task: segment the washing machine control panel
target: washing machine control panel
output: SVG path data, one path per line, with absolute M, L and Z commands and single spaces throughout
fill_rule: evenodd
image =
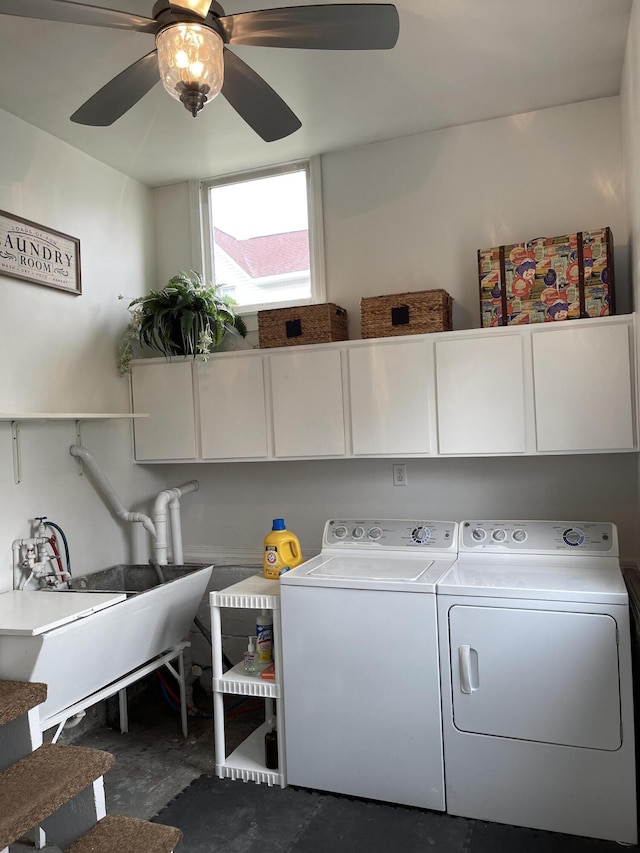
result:
M 617 535 L 615 525 L 609 523 L 587 522 L 508 521 L 477 521 L 463 521 L 460 528 L 461 550 L 468 551 L 483 551 L 535 553 L 579 552 L 617 555 Z
M 431 521 L 422 519 L 410 520 L 350 519 L 333 519 L 326 522 L 323 540 L 323 546 L 339 547 L 347 549 L 368 548 L 388 548 L 392 549 L 407 548 L 416 548 L 455 552 L 457 548 L 457 526 L 456 522 Z

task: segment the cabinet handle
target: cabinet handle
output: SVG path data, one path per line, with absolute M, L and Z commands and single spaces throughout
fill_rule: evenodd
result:
M 460 687 L 461 692 L 468 694 L 475 692 L 478 688 L 477 652 L 468 645 L 465 644 L 458 647 Z

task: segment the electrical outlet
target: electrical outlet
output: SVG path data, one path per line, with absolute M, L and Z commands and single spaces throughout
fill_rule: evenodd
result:
M 392 466 L 393 474 L 393 482 L 394 486 L 405 486 L 407 483 L 407 471 L 406 464 L 395 464 Z

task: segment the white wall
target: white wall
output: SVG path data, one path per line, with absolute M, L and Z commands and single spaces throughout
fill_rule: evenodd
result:
M 618 314 L 632 310 L 629 286 L 627 224 L 621 147 L 619 98 L 607 98 L 417 135 L 326 154 L 322 158 L 322 174 L 327 300 L 340 304 L 348 310 L 350 339 L 360 338 L 360 297 L 444 287 L 454 298 L 454 328 L 461 329 L 480 326 L 476 252 L 478 248 L 605 226 L 612 227 L 615 245 Z M 199 199 L 192 185 L 185 183 L 154 189 L 158 252 L 158 278 L 162 283 L 179 270 L 197 264 L 202 268 L 199 227 L 193 206 Z
M 587 456 L 509 458 L 407 459 L 407 486 L 392 486 L 392 460 L 340 460 L 304 462 L 246 463 L 180 466 L 184 478 L 198 478 L 201 490 L 185 499 L 183 523 L 184 549 L 195 557 L 211 553 L 217 548 L 250 549 L 259 558 L 263 540 L 274 517 L 284 517 L 289 528 L 299 536 L 306 557 L 319 551 L 324 521 L 334 516 L 355 517 L 422 518 L 453 520 L 476 517 L 512 519 L 605 520 L 618 524 L 622 556 L 635 560 L 638 548 L 636 481 L 630 457 L 624 453 Z
M 640 147 L 640 3 L 635 0 L 632 10 L 626 52 L 621 91 L 621 123 L 626 186 L 627 190 L 626 195 L 632 280 L 635 306 L 640 305 Z
M 630 309 L 627 246 L 628 231 L 622 166 L 619 98 L 610 98 L 501 119 L 328 154 L 322 159 L 328 300 L 348 308 L 351 339 L 359 336 L 359 297 L 443 286 L 455 299 L 454 326 L 461 329 L 480 326 L 475 251 L 482 246 L 609 225 L 615 238 L 619 312 Z M 467 516 L 614 521 L 619 525 L 622 555 L 631 560 L 638 557 L 636 456 L 610 455 L 515 459 L 408 460 L 408 486 L 392 487 L 390 459 L 177 466 L 175 481 L 198 478 L 202 488 L 184 504 L 183 531 L 186 551 L 198 556 L 216 549 L 253 549 L 257 555 L 272 518 L 283 515 L 309 553 L 319 550 L 323 523 L 332 515 L 453 518 Z M 162 259 L 167 277 L 193 257 L 191 239 L 176 240 L 161 224 L 171 222 L 164 205 L 168 200 L 176 211 L 189 202 L 187 185 L 155 191 Z M 473 365 L 482 378 L 489 376 L 490 366 Z M 489 377 L 499 392 L 499 370 Z
M 116 376 L 115 346 L 127 322 L 126 302 L 118 301 L 118 293 L 131 298 L 145 292 L 154 280 L 153 213 L 150 190 L 7 113 L 0 110 L 0 209 L 79 238 L 83 294 L 79 296 L 0 275 L 3 300 L 0 315 L 0 412 L 129 412 L 128 380 Z M 11 587 L 11 541 L 31 535 L 30 519 L 43 514 L 60 525 L 68 536 L 74 570 L 96 569 L 128 558 L 131 542 L 142 552 L 148 543 L 116 522 L 67 450 L 75 440 L 74 423 L 28 423 L 21 428 L 22 483 L 13 482 L 11 425 L 0 422 L 0 590 Z M 92 450 L 125 504 L 143 502 L 157 491 L 158 475 L 133 466 L 130 422 L 117 421 L 83 426 L 83 442 Z
M 628 34 L 621 89 L 621 118 L 623 159 L 625 171 L 626 197 L 630 254 L 630 271 L 634 304 L 637 309 L 640 304 L 640 101 L 640 0 L 634 0 Z M 640 330 L 636 329 L 636 352 L 640 354 Z M 638 481 L 640 484 L 640 459 L 638 465 Z
M 155 286 L 162 286 L 179 271 L 192 269 L 200 272 L 204 270 L 199 220 L 199 206 L 198 187 L 196 182 L 187 182 L 154 189 L 157 282 Z
M 322 160 L 328 298 L 348 309 L 350 338 L 360 337 L 359 298 L 404 291 L 444 288 L 454 299 L 454 329 L 480 326 L 476 249 L 610 225 L 614 236 L 620 314 L 629 310 L 626 242 L 627 233 L 621 156 L 619 99 L 610 98 L 483 122 L 326 155 Z

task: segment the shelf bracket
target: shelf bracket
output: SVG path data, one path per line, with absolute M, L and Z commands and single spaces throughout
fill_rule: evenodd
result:
M 79 419 L 75 419 L 75 446 L 82 446 L 81 433 L 81 422 Z M 77 475 L 80 477 L 84 476 L 84 462 L 81 458 L 78 473 Z
M 13 457 L 13 465 L 14 481 L 17 485 L 21 482 L 21 468 L 20 445 L 20 441 L 19 437 L 20 433 L 20 426 L 21 422 L 13 419 L 11 423 L 12 451 Z

